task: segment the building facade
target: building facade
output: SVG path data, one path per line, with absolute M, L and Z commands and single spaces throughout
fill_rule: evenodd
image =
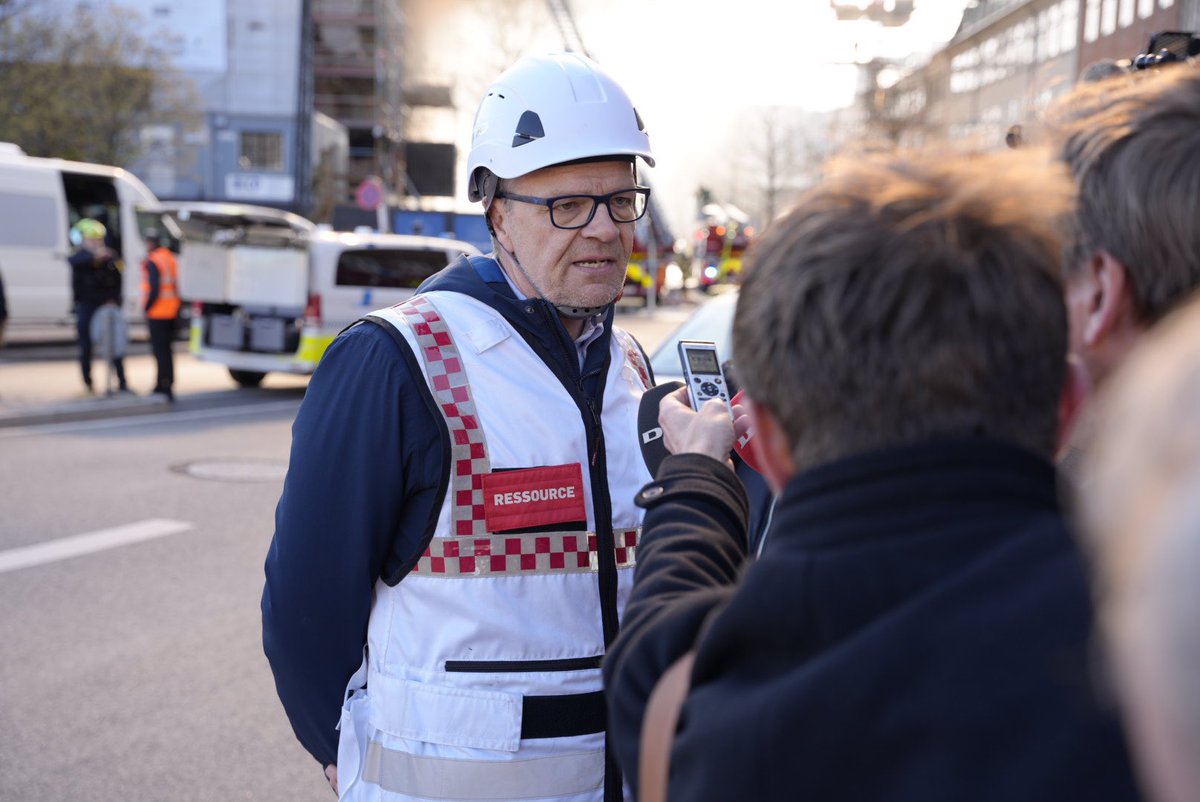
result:
M 130 11 L 142 37 L 164 50 L 179 74 L 179 96 L 188 99 L 190 120 L 147 125 L 140 131 L 142 155 L 128 167 L 163 200 L 235 201 L 273 206 L 307 214 L 319 203 L 313 190 L 345 196 L 347 147 L 345 127 L 333 119 L 313 112 L 310 0 L 47 0 L 68 13 L 78 8 L 90 13 L 107 13 L 118 8 Z
M 1172 30 L 1195 31 L 1200 21 L 1197 17 L 1197 3 L 1193 0 L 1081 0 L 1080 61 L 1083 66 L 1105 59 L 1128 59 L 1144 52 L 1151 36 L 1155 32 Z
M 982 0 L 967 10 L 953 39 L 925 63 L 906 70 L 894 84 L 876 93 L 872 107 L 873 135 L 909 146 L 949 140 L 985 148 L 1002 146 L 1011 128 L 1035 119 L 1051 100 L 1072 88 L 1085 68 L 1097 60 L 1128 60 L 1145 50 L 1152 32 L 1166 30 L 1196 31 L 1198 0 Z
M 349 143 L 348 186 L 351 190 L 368 177 L 377 176 L 385 187 L 404 187 L 403 143 L 405 112 L 403 54 L 405 19 L 401 0 L 310 0 L 312 17 L 314 108 L 343 124 L 347 128 Z

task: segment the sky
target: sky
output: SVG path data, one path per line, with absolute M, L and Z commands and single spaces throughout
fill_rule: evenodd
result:
M 818 112 L 852 105 L 860 77 L 856 63 L 876 58 L 903 59 L 935 49 L 954 35 L 967 0 L 916 0 L 910 21 L 896 29 L 869 22 L 838 22 L 828 0 L 567 0 L 587 49 L 629 92 L 647 128 L 657 167 L 647 172 L 660 206 L 677 237 L 688 237 L 695 226 L 695 192 L 700 185 L 731 193 L 731 165 L 751 138 L 763 136 L 754 124 L 758 107 L 780 107 Z M 439 140 L 455 139 L 463 155 L 470 149 L 469 129 L 480 94 L 497 74 L 522 55 L 565 49 L 546 0 L 454 0 L 407 0 L 408 31 L 421 31 L 419 40 L 408 42 L 411 68 L 432 82 L 456 85 L 459 110 L 440 119 Z
M 930 51 L 952 38 L 967 0 L 917 0 L 909 23 L 892 29 L 867 21 L 838 22 L 827 0 L 568 0 L 587 50 L 628 90 L 647 126 L 658 165 L 649 174 L 659 200 L 678 237 L 688 235 L 695 213 L 694 195 L 698 184 L 718 185 L 725 163 L 753 132 L 752 110 L 766 105 L 823 112 L 852 104 L 860 75 L 855 63 L 878 57 L 901 59 Z M 465 0 L 459 24 L 467 27 L 466 41 L 492 40 L 508 56 L 563 49 L 561 37 L 538 2 L 530 4 L 531 12 L 545 17 L 533 24 L 526 18 L 519 34 L 497 32 L 499 19 L 479 19 L 480 0 Z

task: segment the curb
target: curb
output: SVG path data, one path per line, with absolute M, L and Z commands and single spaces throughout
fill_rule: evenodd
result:
M 19 426 L 82 421 L 106 418 L 124 417 L 161 412 L 171 409 L 172 405 L 164 399 L 147 397 L 111 398 L 99 397 L 67 402 L 20 408 L 0 408 L 0 429 Z

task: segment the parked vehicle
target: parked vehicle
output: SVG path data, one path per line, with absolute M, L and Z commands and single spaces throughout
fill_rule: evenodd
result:
M 622 298 L 640 298 L 646 303 L 652 287 L 656 298 L 663 298 L 667 289 L 669 268 L 674 264 L 675 254 L 671 244 L 663 244 L 656 247 L 652 255 L 640 236 L 635 235 L 632 252 L 628 263 L 623 290 Z
M 650 356 L 650 362 L 656 381 L 662 383 L 683 378 L 677 347 L 681 339 L 711 341 L 715 343 L 722 362 L 732 359 L 732 328 L 738 293 L 736 288 L 724 288 L 713 293 L 713 297 L 699 306 L 674 330 L 660 343 Z
M 701 255 L 701 267 L 698 279 L 701 290 L 707 293 L 713 285 L 739 282 L 744 253 L 754 232 L 753 228 L 735 221 L 707 226 L 702 232 Z
M 188 203 L 167 210 L 182 230 L 184 238 L 180 268 L 181 295 L 192 302 L 190 349 L 198 358 L 227 366 L 234 381 L 242 387 L 258 386 L 268 372 L 310 374 L 337 333 L 367 312 L 406 300 L 421 282 L 462 254 L 477 255 L 479 250 L 465 242 L 435 237 L 322 230 L 303 217 L 276 209 L 238 204 Z
M 652 194 L 649 200 L 649 208 L 646 214 L 635 223 L 633 243 L 621 297 L 628 299 L 639 298 L 648 306 L 651 293 L 658 300 L 671 290 L 672 268 L 677 257 L 675 239 Z M 678 277 L 680 287 L 683 279 Z
M 71 248 L 68 237 L 71 227 L 82 218 L 94 218 L 106 226 L 106 243 L 123 261 L 123 310 L 128 321 L 142 320 L 139 268 L 146 251 L 138 227 L 152 226 L 170 232 L 169 224 L 159 219 L 139 218 L 139 211 L 159 204 L 153 193 L 133 174 L 118 167 L 28 156 L 15 144 L 0 142 L 0 266 L 6 286 L 10 326 L 69 326 L 73 320 L 70 273 L 66 260 Z

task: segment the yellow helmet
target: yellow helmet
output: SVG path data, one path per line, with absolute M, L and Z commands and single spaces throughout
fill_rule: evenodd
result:
M 71 230 L 71 240 L 73 244 L 78 245 L 85 239 L 103 239 L 106 234 L 106 229 L 104 225 L 95 219 L 89 218 L 83 218 L 74 225 Z

